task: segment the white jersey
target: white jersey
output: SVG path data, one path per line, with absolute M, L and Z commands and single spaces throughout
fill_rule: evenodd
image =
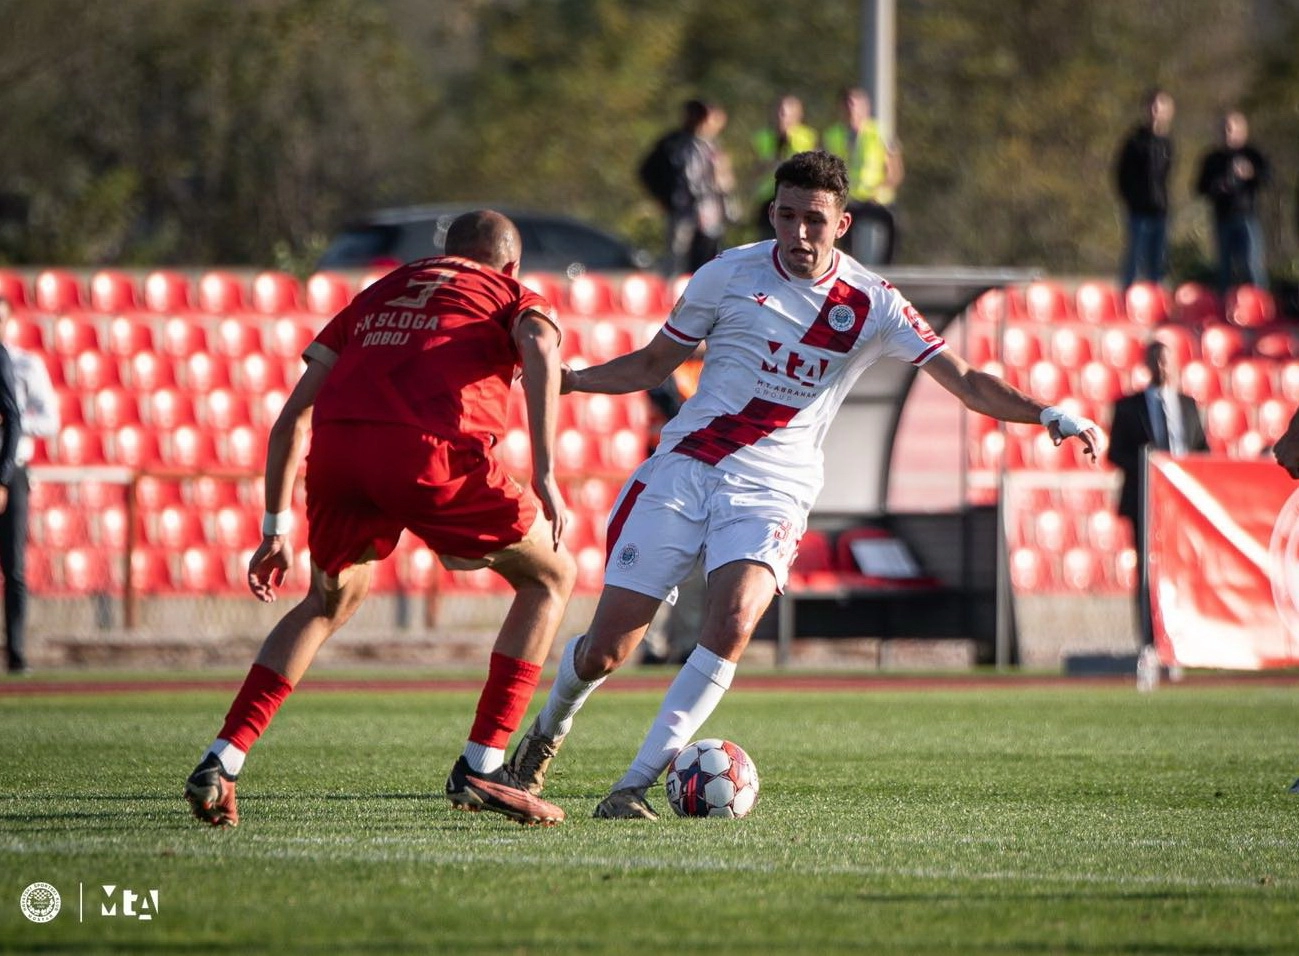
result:
M 684 346 L 707 342 L 697 391 L 664 428 L 656 454 L 676 453 L 690 456 L 758 484 L 789 494 L 810 510 L 824 482 L 822 443 L 833 419 L 858 377 L 882 356 L 921 366 L 947 346 L 895 287 L 848 256 L 835 251 L 830 271 L 815 281 L 793 277 L 780 265 L 775 241 L 764 241 L 729 250 L 697 270 L 661 332 Z

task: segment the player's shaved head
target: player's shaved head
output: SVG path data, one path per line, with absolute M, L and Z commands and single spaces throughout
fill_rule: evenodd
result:
M 449 226 L 445 240 L 445 254 L 471 259 L 502 271 L 511 263 L 518 263 L 521 257 L 521 239 L 518 229 L 509 218 L 493 210 L 476 210 L 458 216 Z

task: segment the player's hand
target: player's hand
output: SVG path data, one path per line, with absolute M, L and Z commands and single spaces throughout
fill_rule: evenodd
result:
M 286 538 L 279 536 L 265 536 L 250 559 L 247 579 L 250 590 L 254 596 L 264 603 L 273 603 L 276 599 L 275 588 L 283 586 L 292 558 L 291 548 Z
M 1106 433 L 1098 426 L 1094 424 L 1079 432 L 1076 437 L 1082 442 L 1085 452 L 1092 464 L 1096 464 L 1100 456 L 1108 445 Z M 1051 422 L 1048 426 L 1048 431 L 1055 445 L 1059 446 L 1067 437 L 1062 433 L 1058 422 Z
M 560 391 L 560 395 L 572 393 L 575 389 L 575 379 L 576 371 L 567 364 L 561 364 Z
M 552 545 L 557 552 L 567 523 L 567 510 L 557 482 L 552 474 L 541 479 L 533 478 L 532 487 L 541 504 L 544 516 L 549 520 L 552 530 Z

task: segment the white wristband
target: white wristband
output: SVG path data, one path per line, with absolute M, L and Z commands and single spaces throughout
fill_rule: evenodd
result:
M 1060 432 L 1063 437 L 1071 437 L 1076 436 L 1087 430 L 1097 428 L 1096 424 L 1086 417 L 1073 415 L 1068 413 L 1056 406 L 1048 406 L 1040 413 L 1040 422 L 1046 428 L 1053 422 L 1058 423 Z
M 277 513 L 266 512 L 263 517 L 261 530 L 264 536 L 282 536 L 288 533 L 292 525 L 292 512 L 287 510 Z

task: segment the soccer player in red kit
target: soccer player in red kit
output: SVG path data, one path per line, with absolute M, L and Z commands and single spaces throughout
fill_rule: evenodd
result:
M 249 562 L 248 585 L 259 600 L 273 602 L 291 562 L 287 534 L 293 483 L 310 435 L 305 477 L 311 580 L 309 592 L 269 633 L 217 736 L 184 788 L 195 817 L 218 827 L 238 823 L 235 782 L 247 753 L 309 666 L 318 650 L 354 613 L 368 592 L 372 563 L 391 554 L 404 528 L 421 538 L 449 568 L 490 567 L 512 585 L 516 595 L 498 634 L 468 740 L 445 785 L 454 808 L 497 812 L 523 824 L 554 824 L 565 818 L 562 809 L 527 792 L 504 764 L 504 750 L 526 711 L 576 578 L 573 558 L 561 542 L 566 512 L 552 466 L 560 381 L 559 332 L 550 303 L 517 282 L 522 240 L 511 220 L 485 209 L 458 217 L 448 229 L 444 256 L 407 263 L 361 292 L 304 350 L 307 366 L 271 431 L 268 442 L 263 539 Z M 504 430 L 511 380 L 520 367 L 532 447 L 531 489 L 522 488 L 506 474 L 490 450 Z

